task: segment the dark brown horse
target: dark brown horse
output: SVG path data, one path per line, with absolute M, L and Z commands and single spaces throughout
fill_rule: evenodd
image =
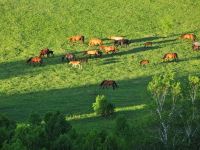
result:
M 82 35 L 75 35 L 77 36 L 73 36 L 69 38 L 69 41 L 71 42 L 82 41 L 80 42 L 84 43 L 84 36 Z
M 40 51 L 40 55 L 39 56 L 41 57 L 47 55 L 47 57 L 52 56 L 54 56 L 53 51 L 52 51 L 47 48 L 45 49 L 44 49 Z
M 34 64 L 32 65 L 38 64 L 42 65 L 43 61 L 41 57 L 35 56 L 37 57 L 32 57 L 27 60 L 27 64 Z
M 71 53 L 69 53 L 65 54 L 62 58 L 62 62 L 64 62 L 64 60 L 69 61 L 67 62 L 75 60 L 75 55 Z
M 114 45 L 117 46 L 122 46 L 120 47 L 125 46 L 125 47 L 129 46 L 130 42 L 128 39 L 122 39 L 120 40 L 114 40 Z
M 112 85 L 113 91 L 115 88 L 119 88 L 118 87 L 117 83 L 113 80 L 105 80 L 101 82 L 100 87 L 104 89 L 105 88 L 111 87 Z
M 176 53 L 168 53 L 164 55 L 163 60 L 165 61 L 168 60 L 166 61 L 171 60 L 178 60 L 178 54 Z

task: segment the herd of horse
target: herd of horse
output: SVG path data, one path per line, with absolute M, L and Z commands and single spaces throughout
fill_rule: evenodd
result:
M 108 39 L 113 41 L 113 44 L 108 46 L 103 44 L 103 40 L 98 38 L 94 38 L 90 39 L 88 45 L 91 46 L 98 46 L 98 50 L 91 50 L 83 51 L 83 55 L 86 55 L 90 57 L 101 57 L 103 53 L 107 54 L 111 53 L 113 54 L 117 52 L 119 46 L 122 47 L 127 47 L 132 42 L 128 39 L 123 38 L 125 37 L 119 36 L 112 36 L 108 37 Z M 68 53 L 64 55 L 63 55 L 61 59 L 62 62 L 67 61 L 73 67 L 77 68 L 82 69 L 82 65 L 80 65 L 84 62 L 88 62 L 87 58 L 81 58 L 77 59 L 74 53 Z M 49 57 L 54 56 L 54 51 L 51 50 L 47 48 L 40 50 L 39 56 L 29 58 L 27 61 L 28 64 L 34 64 L 32 65 L 38 64 L 42 65 L 43 61 L 43 57 Z M 188 39 L 193 41 L 192 48 L 194 50 L 200 50 L 200 42 L 196 42 L 196 35 L 191 33 L 189 34 L 185 34 L 181 35 L 178 39 Z M 99 85 L 103 88 L 111 87 L 114 89 L 113 90 L 118 87 L 116 81 L 112 80 L 105 80 Z M 178 54 L 176 53 L 167 53 L 162 57 L 163 61 L 177 61 L 178 59 Z M 77 35 L 68 38 L 69 42 L 76 43 L 74 42 L 79 42 L 83 44 L 85 41 L 85 37 L 82 35 Z M 140 63 L 141 66 L 145 66 L 151 62 L 148 60 L 141 60 Z M 144 47 L 151 47 L 154 43 L 150 41 L 144 43 Z

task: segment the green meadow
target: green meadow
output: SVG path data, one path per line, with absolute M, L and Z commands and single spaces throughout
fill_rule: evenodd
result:
M 199 19 L 200 13 L 199 9 L 200 5 L 200 0 L 167 0 L 97 0 L 93 1 L 89 0 L 37 0 L 33 1 L 23 0 L 0 0 L 0 108 L 0 112 L 20 122 L 27 121 L 25 120 L 33 111 L 42 114 L 53 111 L 59 111 L 66 114 L 66 119 L 76 128 L 82 130 L 87 130 L 99 128 L 111 129 L 117 115 L 123 114 L 133 124 L 149 127 L 147 126 L 154 121 L 151 115 L 152 111 L 149 107 L 152 103 L 152 99 L 150 94 L 147 90 L 147 86 L 153 75 L 171 71 L 176 72 L 178 79 L 184 82 L 188 75 L 199 75 L 200 65 L 200 52 L 191 50 L 192 42 L 189 40 L 182 40 L 178 39 L 182 33 L 194 33 L 200 40 L 200 23 Z M 122 35 L 133 42 L 126 48 L 120 48 L 116 54 L 103 54 L 102 58 L 90 58 L 88 63 L 84 63 L 82 69 L 73 68 L 66 62 L 61 62 L 62 55 L 70 52 L 75 54 L 79 58 L 86 57 L 80 52 L 90 49 L 95 49 L 98 47 L 88 47 L 88 42 L 90 38 L 100 38 L 104 40 L 105 45 L 111 45 L 112 41 L 107 40 L 107 37 L 113 35 Z M 108 100 L 117 106 L 115 115 L 109 118 L 96 117 L 92 109 L 92 104 L 95 100 L 95 97 L 100 94 L 106 96 Z M 26 64 L 26 60 L 31 57 L 39 55 L 40 50 L 47 47 L 54 51 L 55 56 L 50 58 L 44 58 L 44 64 L 41 66 L 31 66 Z M 100 89 L 99 84 L 106 79 L 110 79 L 114 80 L 118 83 L 119 88 L 115 90 L 109 89 Z M 68 37 L 79 34 L 84 35 L 86 39 L 84 44 L 70 44 L 67 39 Z M 179 62 L 162 62 L 162 57 L 169 52 L 174 52 L 178 54 Z M 144 67 L 140 66 L 139 62 L 144 59 L 148 59 L 151 63 Z M 148 41 L 153 42 L 153 46 L 145 48 L 143 44 Z

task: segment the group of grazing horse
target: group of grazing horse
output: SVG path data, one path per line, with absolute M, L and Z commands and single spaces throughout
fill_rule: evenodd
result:
M 40 52 L 39 56 L 31 57 L 27 60 L 28 65 L 29 64 L 34 64 L 32 65 L 38 64 L 42 65 L 43 61 L 43 60 L 42 56 L 43 58 L 46 54 L 47 57 L 51 56 L 55 56 L 54 55 L 53 51 L 48 49 L 49 48 L 44 48 L 46 49 L 42 49 Z

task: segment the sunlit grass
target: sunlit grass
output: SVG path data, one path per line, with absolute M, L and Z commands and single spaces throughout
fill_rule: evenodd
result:
M 99 117 L 99 115 L 97 115 L 94 113 L 86 113 L 88 114 L 73 115 L 67 116 L 66 119 L 67 120 L 69 121 L 74 120 L 89 119 L 87 118 Z M 146 105 L 144 104 L 140 104 L 142 105 L 136 105 L 123 107 L 119 107 L 115 108 L 115 112 L 116 112 L 131 111 L 143 109 Z

